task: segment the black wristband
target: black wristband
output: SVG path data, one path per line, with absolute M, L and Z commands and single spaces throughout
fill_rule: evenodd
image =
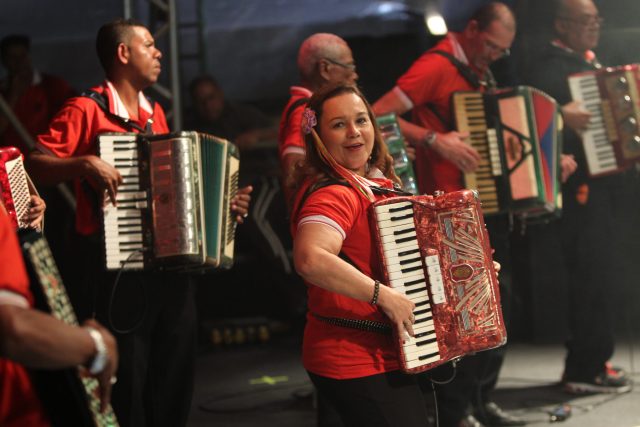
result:
M 379 296 L 380 282 L 377 280 L 375 280 L 374 283 L 374 291 L 373 296 L 370 302 L 372 306 L 373 305 L 377 305 L 378 297 Z

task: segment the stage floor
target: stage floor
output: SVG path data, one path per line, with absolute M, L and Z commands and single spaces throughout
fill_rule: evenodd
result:
M 202 350 L 198 360 L 194 399 L 188 427 L 216 426 L 243 427 L 255 426 L 266 427 L 312 427 L 316 425 L 310 383 L 301 365 L 298 340 L 292 333 L 274 338 L 265 344 L 249 344 L 241 346 Z M 640 427 L 640 384 L 630 393 L 619 395 L 596 395 L 577 397 L 563 393 L 557 382 L 562 374 L 564 351 L 562 345 L 536 345 L 517 343 L 510 344 L 494 398 L 501 406 L 529 421 L 529 425 L 549 425 L 550 412 L 564 403 L 571 406 L 571 416 L 560 424 L 566 427 Z M 613 362 L 631 373 L 636 382 L 640 382 L 640 339 L 618 342 Z

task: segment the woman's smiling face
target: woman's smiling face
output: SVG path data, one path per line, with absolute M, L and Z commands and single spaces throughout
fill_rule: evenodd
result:
M 319 125 L 319 134 L 328 151 L 340 165 L 363 176 L 365 175 L 365 167 L 373 149 L 374 139 L 374 125 L 370 118 L 365 104 L 359 96 L 353 93 L 344 93 L 325 101 L 322 110 L 322 114 Z

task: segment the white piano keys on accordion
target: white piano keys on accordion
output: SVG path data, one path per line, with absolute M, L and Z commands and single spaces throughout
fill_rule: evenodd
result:
M 427 257 L 429 267 L 434 274 L 430 274 L 428 279 L 435 300 L 430 299 L 427 287 L 427 281 L 422 266 L 421 256 L 413 220 L 413 204 L 408 202 L 386 204 L 375 208 L 384 257 L 384 261 L 389 277 L 389 286 L 407 296 L 416 306 L 414 311 L 415 321 L 413 327 L 415 336 L 405 340 L 402 345 L 407 368 L 412 369 L 440 360 L 440 354 L 432 314 L 432 304 L 444 303 L 444 290 L 442 286 L 442 277 L 439 271 L 439 262 L 437 258 Z
M 138 151 L 135 134 L 106 134 L 100 136 L 99 141 L 100 158 L 117 169 L 123 178 L 123 183 L 119 186 L 116 199 L 117 207 L 108 202 L 103 210 L 104 224 L 106 265 L 108 269 L 119 269 L 126 260 L 126 269 L 144 269 L 143 259 L 144 243 L 144 234 L 142 222 L 142 209 L 147 208 L 147 192 L 142 190 L 140 186 Z
M 596 74 L 581 74 L 579 75 L 570 76 L 568 80 L 571 94 L 573 99 L 582 102 L 586 110 L 591 114 L 591 118 L 586 130 L 582 134 L 582 139 L 588 167 L 591 175 L 599 175 L 615 171 L 619 167 L 617 163 L 613 144 L 608 139 L 602 108 L 602 100 L 600 94 Z

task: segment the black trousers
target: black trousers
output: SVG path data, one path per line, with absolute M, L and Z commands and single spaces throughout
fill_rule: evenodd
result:
M 465 357 L 456 364 L 455 375 L 452 381 L 442 384 L 435 384 L 439 420 L 442 427 L 455 426 L 472 410 L 481 408 L 483 404 L 490 400 L 490 393 L 495 387 L 504 358 L 505 352 L 505 346 Z M 485 217 L 485 221 L 489 234 L 491 246 L 495 251 L 493 255 L 494 260 L 501 264 L 501 269 L 499 277 L 502 311 L 505 322 L 508 326 L 510 314 L 511 278 L 510 234 L 508 218 L 503 215 Z M 429 380 L 433 379 L 439 382 L 445 382 L 454 374 L 454 370 L 449 363 L 422 375 L 421 380 L 422 386 L 425 391 L 432 389 Z
M 592 180 L 589 184 L 589 193 L 587 203 L 583 205 L 568 197 L 565 205 L 561 222 L 561 233 L 564 261 L 567 275 L 569 337 L 566 343 L 567 353 L 565 364 L 565 381 L 592 381 L 595 376 L 603 371 L 605 362 L 612 356 L 614 348 L 611 314 L 614 282 L 616 240 L 615 219 L 616 193 L 618 184 L 625 175 L 619 175 Z
M 196 350 L 196 314 L 193 285 L 189 276 L 176 273 L 127 272 L 122 274 L 114 291 L 115 273 L 104 271 L 101 244 L 98 238 L 77 237 L 75 246 L 79 268 L 83 271 L 80 280 L 70 286 L 69 293 L 79 318 L 84 319 L 93 315 L 115 335 L 118 344 L 119 354 L 118 382 L 113 386 L 112 405 L 122 427 L 155 426 L 177 427 L 186 425 L 190 409 L 193 390 Z
M 308 373 L 320 396 L 334 406 L 341 417 L 345 427 L 424 427 L 428 425 L 428 420 L 424 397 L 418 384 L 416 376 L 408 375 L 400 371 L 395 371 L 387 373 L 347 380 L 337 380 Z

